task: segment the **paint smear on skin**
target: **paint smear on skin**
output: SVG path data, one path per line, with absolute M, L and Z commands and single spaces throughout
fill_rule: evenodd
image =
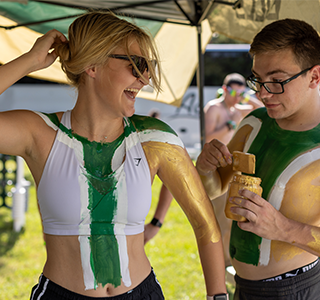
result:
M 274 195 L 274 191 L 272 191 L 269 200 L 272 205 L 281 211 L 288 218 L 304 223 L 317 226 L 319 222 L 319 217 L 318 213 L 320 209 L 320 183 L 319 178 L 320 160 L 315 159 L 320 156 L 318 148 L 302 155 L 296 160 L 291 163 L 282 174 L 277 181 L 276 186 L 284 186 L 283 201 L 278 200 L 280 191 Z M 305 251 L 300 248 L 292 246 L 293 245 L 276 241 L 272 241 L 269 246 L 270 249 L 268 257 L 265 258 L 264 263 L 265 265 L 269 260 L 270 254 L 276 261 L 285 260 L 289 260 Z M 262 254 L 268 250 L 265 246 L 260 248 Z
M 115 177 L 115 173 L 111 169 L 111 159 L 118 144 L 122 143 L 123 135 L 120 140 L 116 140 L 116 146 L 112 143 L 108 144 L 93 143 L 87 142 L 82 142 L 84 151 L 84 167 L 86 171 L 85 175 L 88 180 L 89 192 L 89 206 L 91 222 L 91 235 L 90 240 L 91 256 L 90 260 L 95 282 L 94 284 L 95 288 L 100 284 L 105 285 L 109 283 L 116 287 L 121 285 L 121 273 L 119 252 L 117 240 L 114 233 L 114 227 L 113 220 L 116 212 L 118 200 L 114 193 L 118 181 Z M 109 161 L 105 162 L 108 157 Z
M 118 252 L 118 244 L 114 232 L 114 225 L 112 222 L 117 206 L 117 200 L 114 196 L 113 192 L 110 192 L 104 196 L 100 193 L 89 183 L 90 190 L 89 199 L 89 208 L 91 212 L 91 226 L 90 224 L 91 232 L 90 242 L 91 250 L 91 266 L 96 279 L 95 286 L 96 288 L 100 282 L 103 286 L 108 283 L 112 284 L 116 287 L 121 285 L 120 258 Z
M 278 241 L 272 241 L 271 244 L 271 254 L 275 261 L 278 262 L 281 260 L 283 260 L 287 261 L 292 259 L 296 256 L 306 251 L 302 250 L 304 249 L 299 248 L 287 243 Z
M 95 279 L 95 284 L 96 288 L 100 284 L 104 286 L 109 283 L 114 285 L 116 287 L 121 285 L 121 274 L 120 263 L 118 255 L 118 244 L 115 235 L 97 235 L 93 234 L 88 238 L 90 239 L 91 253 L 91 267 L 93 271 Z M 105 254 L 108 253 L 108 255 Z
M 313 229 L 312 228 L 311 233 L 314 239 L 314 241 L 310 242 L 307 244 L 308 246 L 309 247 L 319 253 L 320 253 L 320 230 L 319 228 L 317 229 Z
M 198 243 L 204 245 L 210 242 L 214 243 L 218 242 L 221 238 L 220 230 L 217 222 L 215 218 L 212 206 L 205 192 L 198 174 L 189 157 L 181 147 L 157 142 L 148 142 L 143 145 L 143 147 L 151 169 L 156 169 L 160 164 L 159 176 L 164 182 L 186 214 L 195 232 Z
M 303 153 L 318 146 L 320 141 L 319 140 L 320 126 L 306 132 L 297 132 L 282 130 L 273 119 L 269 118 L 264 108 L 254 111 L 255 116 L 250 116 L 245 122 L 252 123 L 254 128 L 256 122 L 263 120 L 259 133 L 254 135 L 254 139 L 249 138 L 248 143 L 245 148 L 247 152 L 254 154 L 257 160 L 255 176 L 262 178 L 261 185 L 263 189 L 262 197 L 269 200 L 269 194 L 277 179 L 289 164 Z M 270 241 L 262 238 L 250 232 L 246 232 L 240 229 L 234 221 L 232 227 L 232 231 L 230 241 L 230 253 L 231 257 L 248 264 L 259 265 L 260 247 L 264 249 L 270 248 Z M 269 254 L 265 252 L 266 260 L 269 261 Z M 280 202 L 283 196 L 278 196 Z M 261 244 L 264 240 L 265 243 Z
M 286 217 L 296 220 L 303 223 L 311 224 L 315 224 L 319 222 L 320 201 L 320 189 L 319 180 L 320 176 L 319 172 L 320 168 L 320 160 L 317 160 L 308 165 L 293 175 L 287 184 L 285 189 L 285 193 L 280 210 Z M 313 184 L 316 183 L 317 185 Z
M 177 137 L 177 135 L 172 128 L 165 123 L 160 120 L 156 118 L 149 117 L 147 116 L 133 115 L 131 118 L 136 127 L 138 132 L 142 133 L 142 132 L 146 133 L 150 130 L 155 130 L 159 133 L 160 132 L 166 132 L 171 134 Z

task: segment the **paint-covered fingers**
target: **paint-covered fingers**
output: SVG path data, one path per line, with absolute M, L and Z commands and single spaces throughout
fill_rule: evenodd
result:
M 54 48 L 59 44 L 67 42 L 66 37 L 60 32 L 54 29 L 49 31 L 44 35 L 37 39 L 31 50 L 27 54 L 32 60 L 33 65 L 30 72 L 38 70 L 45 68 L 49 66 L 54 62 L 57 57 L 56 52 L 55 54 Z
M 246 222 L 255 222 L 257 217 L 256 212 L 256 207 L 257 205 L 248 199 L 239 197 L 232 197 L 227 200 L 236 206 L 230 206 L 230 211 L 234 214 L 239 215 L 245 217 L 247 221 L 243 221 Z
M 198 172 L 202 175 L 205 175 L 215 170 L 220 167 L 225 167 L 232 164 L 232 157 L 226 145 L 215 139 L 210 142 L 205 144 L 202 151 L 199 156 L 196 164 Z
M 244 189 L 240 190 L 238 192 L 240 196 L 248 199 L 252 202 L 259 206 L 263 206 L 263 204 L 267 201 L 255 193 L 251 191 Z
M 231 203 L 236 204 L 236 206 L 231 208 L 231 211 L 236 214 L 238 214 L 246 218 L 248 221 L 253 223 L 257 221 L 257 219 L 260 215 L 266 213 L 263 209 L 266 203 L 270 205 L 268 202 L 258 195 L 251 191 L 244 189 L 238 191 L 239 195 L 239 197 L 233 197 L 229 199 L 228 199 Z
M 264 199 L 252 192 L 242 190 L 238 193 L 242 196 L 239 197 L 230 198 L 229 201 L 238 206 L 231 208 L 231 212 L 245 217 L 248 220 L 244 222 L 238 222 L 238 226 L 243 230 L 247 231 L 252 232 L 261 237 L 272 240 L 283 240 L 283 226 L 280 224 L 284 224 L 287 218 L 285 217 L 278 211 L 268 202 Z M 245 197 L 247 198 L 240 198 Z
M 265 200 L 258 195 L 248 190 L 243 189 L 238 191 L 239 197 L 232 197 L 227 200 L 230 202 L 237 205 L 231 207 L 230 210 L 232 213 L 245 217 L 247 221 L 254 223 L 256 221 L 258 212 L 262 205 Z

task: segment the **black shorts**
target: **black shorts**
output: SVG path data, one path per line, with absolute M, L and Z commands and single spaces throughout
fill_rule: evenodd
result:
M 48 279 L 42 274 L 39 279 L 39 283 L 33 287 L 31 293 L 30 300 L 96 300 L 159 300 L 163 300 L 165 299 L 160 285 L 156 278 L 156 277 L 152 269 L 150 273 L 145 280 L 136 287 L 126 293 L 115 296 L 109 297 L 90 297 L 78 294 L 70 291 L 56 284 Z
M 277 281 L 255 281 L 247 280 L 235 275 L 236 287 L 234 295 L 234 300 L 268 300 L 266 299 L 275 300 L 313 300 L 320 299 L 320 263 L 317 263 L 313 268 L 306 272 L 293 277 Z

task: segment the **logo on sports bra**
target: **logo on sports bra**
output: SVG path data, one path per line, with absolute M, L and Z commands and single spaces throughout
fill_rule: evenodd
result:
M 134 158 L 135 162 L 135 165 L 138 166 L 139 166 L 141 159 L 142 158 Z

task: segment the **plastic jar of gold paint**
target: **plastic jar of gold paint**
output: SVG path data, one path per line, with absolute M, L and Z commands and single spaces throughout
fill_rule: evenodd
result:
M 227 199 L 225 209 L 225 214 L 227 218 L 237 221 L 246 221 L 246 218 L 242 216 L 235 214 L 230 211 L 230 208 L 233 207 L 237 206 L 236 204 L 232 203 L 229 202 L 229 198 L 232 197 L 238 197 L 245 198 L 238 194 L 238 190 L 245 189 L 251 191 L 261 196 L 262 192 L 262 187 L 260 186 L 261 180 L 261 178 L 257 177 L 256 177 L 237 174 L 233 176 L 233 180 L 230 182 L 228 198 Z

